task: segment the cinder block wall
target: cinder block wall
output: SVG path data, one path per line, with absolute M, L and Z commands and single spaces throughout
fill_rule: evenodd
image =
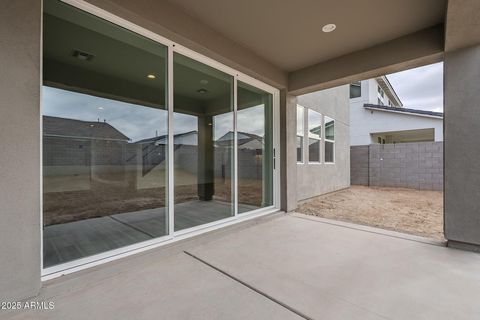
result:
M 352 146 L 350 152 L 350 159 L 351 185 L 364 185 L 369 186 L 369 146 L 367 145 L 365 146 Z
M 422 142 L 418 143 L 387 144 L 385 145 L 376 144 L 367 146 L 352 147 L 351 154 L 351 177 L 352 184 L 393 187 L 403 187 L 424 190 L 443 190 L 443 142 Z M 365 163 L 367 163 L 367 174 L 368 180 L 366 183 L 365 172 Z

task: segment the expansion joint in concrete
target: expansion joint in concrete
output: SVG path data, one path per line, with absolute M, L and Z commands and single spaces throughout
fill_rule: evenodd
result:
M 219 272 L 228 277 L 236 282 L 261 295 L 271 301 L 294 313 L 300 317 L 307 320 L 311 320 L 315 319 L 311 317 L 283 302 L 253 286 L 238 278 L 214 265 L 195 255 L 187 251 L 184 251 L 185 254 L 193 258 L 207 266 Z

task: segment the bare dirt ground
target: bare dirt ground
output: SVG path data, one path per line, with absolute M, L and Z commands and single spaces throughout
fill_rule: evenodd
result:
M 435 239 L 444 240 L 443 231 L 443 193 L 438 191 L 427 191 L 399 188 L 353 186 L 347 189 L 309 199 L 300 204 L 297 212 L 316 216 L 386 229 Z
M 48 225 L 71 222 L 86 219 L 107 216 L 113 214 L 165 207 L 166 192 L 164 187 L 138 189 L 132 186 L 118 186 L 106 183 L 90 182 L 90 178 L 87 178 L 89 190 L 83 190 L 58 192 L 45 192 L 43 198 L 44 225 Z M 255 206 L 261 206 L 262 200 L 262 180 L 248 179 L 239 179 L 239 203 Z M 185 184 L 175 186 L 175 203 L 182 203 L 198 199 L 198 188 L 196 180 L 175 179 Z M 214 196 L 215 200 L 231 201 L 232 197 L 231 180 L 215 179 Z M 64 179 L 68 182 L 68 177 Z

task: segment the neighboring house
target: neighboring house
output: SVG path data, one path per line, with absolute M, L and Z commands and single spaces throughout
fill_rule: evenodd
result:
M 355 82 L 350 85 L 350 141 L 352 146 L 367 145 L 374 143 L 386 144 L 391 143 L 417 142 L 434 141 L 443 141 L 443 113 L 404 108 L 401 101 L 386 76 Z
M 118 130 L 108 123 L 95 121 L 84 121 L 59 117 L 43 116 L 43 152 L 44 184 L 44 192 L 64 192 L 78 190 L 89 190 L 95 182 L 116 182 L 125 180 L 124 174 L 116 174 L 115 179 L 99 172 L 98 168 L 125 166 L 127 150 L 130 139 Z
M 237 136 L 238 141 L 237 144 L 239 149 L 257 150 L 261 153 L 264 146 L 263 138 L 260 136 L 255 134 L 243 132 L 238 131 Z M 234 134 L 231 130 L 221 137 L 216 141 L 215 145 L 220 147 L 233 146 L 233 140 Z

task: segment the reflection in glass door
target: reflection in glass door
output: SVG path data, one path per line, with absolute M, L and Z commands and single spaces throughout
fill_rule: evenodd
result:
M 168 218 L 166 214 L 167 146 L 167 124 L 166 85 L 167 47 L 75 8 L 59 1 L 45 0 L 44 5 L 43 30 L 43 90 L 42 94 L 43 142 L 43 266 L 48 267 L 168 235 Z
M 43 29 L 42 145 L 43 149 L 43 264 L 49 274 L 77 264 L 84 264 L 109 256 L 105 252 L 124 252 L 120 248 L 131 250 L 145 242 L 157 244 L 165 236 L 175 236 L 175 232 L 219 221 L 248 211 L 273 206 L 273 95 L 235 79 L 233 71 L 223 72 L 179 53 L 187 50 L 166 46 L 58 0 L 44 0 Z M 173 60 L 166 59 L 173 52 Z M 173 84 L 167 81 L 173 75 Z M 167 105 L 170 98 L 174 105 Z
M 238 212 L 241 213 L 273 205 L 273 95 L 242 82 L 238 81 L 237 86 L 237 98 L 238 102 L 237 109 L 237 131 L 238 183 Z
M 233 189 L 233 116 L 233 77 L 206 65 L 182 55 L 174 53 L 174 126 L 174 196 L 175 200 L 174 211 L 174 227 L 175 231 L 186 229 L 234 216 Z

